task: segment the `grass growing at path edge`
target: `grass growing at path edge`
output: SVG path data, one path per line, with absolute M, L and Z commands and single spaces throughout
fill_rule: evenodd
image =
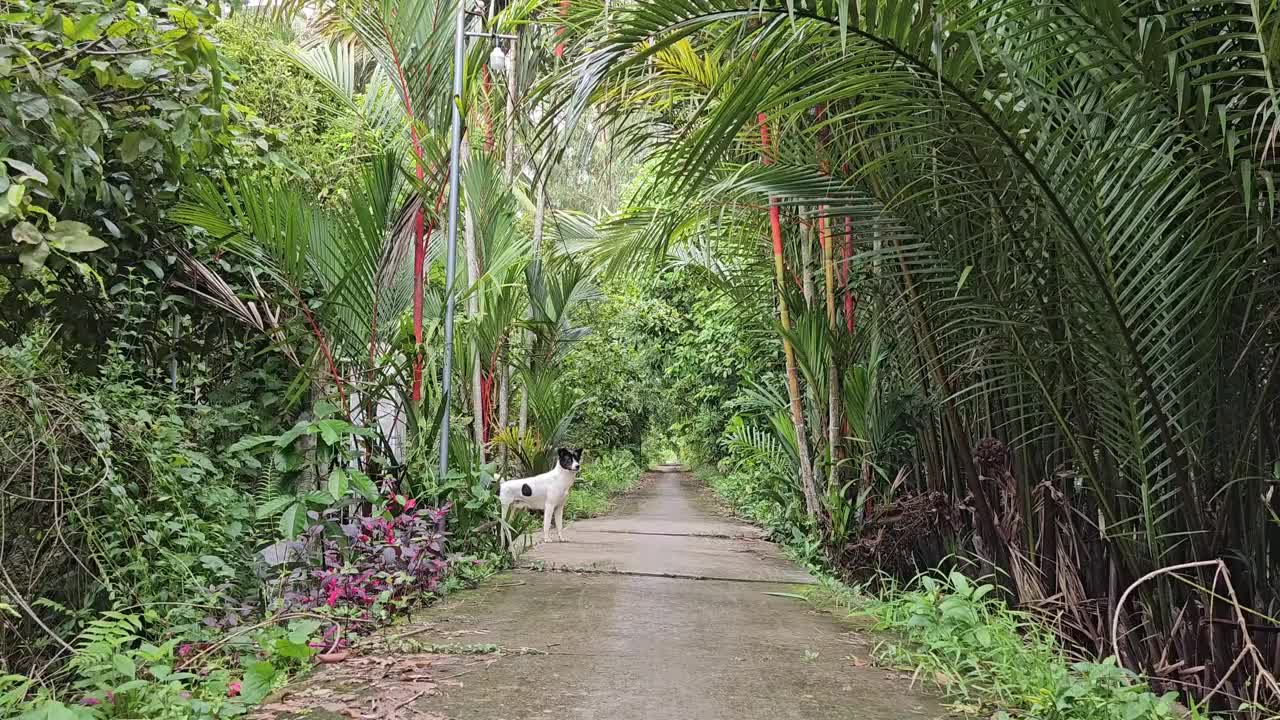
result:
M 976 584 L 959 573 L 923 575 L 908 589 L 888 589 L 879 597 L 870 597 L 828 577 L 807 593 L 809 601 L 826 609 L 874 619 L 877 629 L 891 632 L 896 638 L 878 643 L 875 654 L 879 663 L 913 670 L 917 676 L 938 685 L 958 712 L 1001 720 L 1015 717 L 1042 720 L 1162 720 L 1185 717 L 1196 720 L 1207 716 L 1194 708 L 1188 711 L 1177 704 L 1174 692 L 1157 697 L 1140 677 L 1116 665 L 1113 657 L 1097 662 L 1072 662 L 1064 653 L 1050 632 L 1027 614 L 1008 608 L 988 584 Z
M 1117 666 L 1113 657 L 1096 662 L 1075 662 L 1067 656 L 1050 631 L 1027 614 L 1008 607 L 987 584 L 976 583 L 958 573 L 923 575 L 906 589 L 891 585 L 874 597 L 827 576 L 817 544 L 798 527 L 792 510 L 748 469 L 725 472 L 704 465 L 695 470 L 696 476 L 711 488 L 743 518 L 765 527 L 793 559 L 807 566 L 821 582 L 804 593 L 810 602 L 831 611 L 869 619 L 894 639 L 880 642 L 875 651 L 880 664 L 909 669 L 919 678 L 937 685 L 959 713 L 993 719 L 1032 718 L 1039 720 L 1200 720 L 1208 716 L 1196 708 L 1186 709 L 1176 704 L 1176 694 L 1155 695 L 1138 675 Z

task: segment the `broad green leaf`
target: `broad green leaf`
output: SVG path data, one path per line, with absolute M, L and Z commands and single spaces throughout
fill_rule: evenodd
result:
M 138 27 L 133 20 L 123 19 L 116 21 L 109 25 L 106 31 L 107 36 L 113 38 L 118 38 L 125 37 L 134 31 Z
M 258 508 L 255 514 L 258 519 L 263 519 L 274 516 L 282 511 L 291 504 L 296 501 L 296 498 L 289 496 L 281 496 L 268 501 Z
M 349 470 L 348 473 L 350 480 L 351 487 L 367 501 L 372 502 L 376 502 L 380 500 L 381 496 L 374 482 L 366 475 L 362 472 L 357 470 Z
M 132 659 L 125 655 L 121 654 L 117 654 L 112 657 L 112 665 L 119 673 L 127 677 L 132 678 L 137 674 L 136 666 Z
M 317 651 L 304 642 L 296 642 L 289 638 L 278 638 L 275 642 L 274 649 L 276 654 L 282 657 L 293 659 L 304 660 L 311 658 Z
M 35 246 L 22 249 L 19 253 L 19 261 L 24 273 L 28 275 L 33 275 L 38 273 L 44 266 L 45 262 L 50 254 L 50 250 L 48 244 L 42 242 Z
M 283 536 L 289 539 L 296 539 L 306 528 L 307 518 L 305 505 L 301 502 L 294 502 L 285 509 L 280 522 L 280 529 Z
M 295 440 L 304 435 L 309 433 L 309 425 L 301 421 L 289 430 L 281 434 L 274 439 L 274 445 L 278 448 L 284 448 L 293 444 Z
M 36 245 L 41 244 L 44 240 L 44 236 L 34 225 L 29 222 L 24 221 L 19 223 L 12 229 L 12 236 L 15 242 L 21 244 Z
M 84 15 L 74 22 L 64 15 L 63 22 L 63 31 L 67 38 L 76 43 L 94 40 L 98 37 L 97 27 L 100 15 Z
M 250 435 L 241 439 L 229 447 L 226 452 L 234 453 L 252 449 L 261 445 L 274 442 L 277 436 L 263 435 Z
M 306 502 L 323 507 L 327 507 L 334 503 L 334 498 L 328 492 L 320 491 L 313 491 L 307 493 L 304 497 Z
M 126 135 L 120 146 L 119 150 L 122 160 L 127 163 L 132 163 L 159 145 L 158 141 L 153 137 L 141 132 L 133 132 Z
M 291 622 L 288 627 L 289 633 L 289 639 L 293 642 L 301 644 L 307 643 L 322 625 L 320 621 L 312 619 L 304 619 Z
M 347 422 L 342 420 L 330 419 L 315 422 L 315 427 L 319 432 L 323 441 L 328 445 L 333 446 L 338 444 L 349 434 L 353 434 L 357 429 Z
M 345 470 L 341 468 L 336 468 L 330 475 L 328 479 L 328 492 L 336 503 L 345 497 L 350 486 L 350 480 Z
M 244 703 L 253 704 L 261 701 L 272 689 L 278 674 L 277 670 L 270 662 L 259 661 L 250 665 L 245 673 L 241 688 L 241 694 L 240 698 Z
M 316 418 L 325 418 L 333 415 L 337 413 L 337 407 L 328 401 L 320 400 L 315 403 L 313 407 L 313 413 Z
M 154 63 L 149 58 L 139 58 L 130 62 L 125 71 L 131 76 L 138 79 L 144 79 L 150 75 L 154 67 Z
M 105 242 L 91 234 L 89 226 L 76 221 L 63 221 L 57 222 L 53 228 L 46 233 L 46 237 L 51 247 L 67 253 L 80 253 L 96 251 L 107 246 Z
M 30 178 L 42 184 L 48 184 L 48 177 L 29 163 L 11 158 L 5 158 L 4 162 L 17 171 L 21 177 Z
M 40 120 L 49 114 L 51 105 L 47 97 L 28 92 L 20 92 L 14 94 L 11 98 L 21 118 L 27 121 Z

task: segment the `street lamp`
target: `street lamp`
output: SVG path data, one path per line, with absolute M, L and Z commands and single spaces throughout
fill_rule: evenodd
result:
M 495 45 L 489 57 L 489 65 L 492 71 L 496 74 L 502 74 L 506 72 L 507 68 L 507 57 L 500 45 Z
M 440 431 L 439 471 L 442 478 L 447 474 L 449 443 L 455 298 L 453 287 L 456 270 L 456 259 L 460 165 L 462 131 L 461 98 L 463 91 L 463 73 L 465 45 L 467 37 L 488 37 L 496 41 L 499 38 L 514 40 L 516 36 L 493 33 L 472 33 L 465 30 L 466 17 L 465 0 L 458 0 L 454 53 L 453 91 L 448 217 L 448 241 L 446 261 L 446 306 L 444 324 L 444 341 L 445 349 L 442 373 L 442 413 Z M 495 41 L 495 50 L 490 54 L 490 64 L 498 73 L 505 69 L 506 57 Z

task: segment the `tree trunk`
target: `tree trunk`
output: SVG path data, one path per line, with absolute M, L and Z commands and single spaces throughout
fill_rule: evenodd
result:
M 468 198 L 464 208 L 464 236 L 468 283 L 467 313 L 474 322 L 480 315 L 479 295 L 475 289 L 481 274 L 481 268 L 473 214 Z M 483 391 L 483 369 L 476 339 L 472 338 L 470 358 L 472 366 L 471 381 L 471 401 L 473 421 L 473 435 L 481 465 L 486 461 L 485 442 L 485 427 Z M 467 168 L 470 152 L 469 145 L 463 145 L 463 169 Z
M 801 281 L 806 313 L 813 311 L 815 296 L 813 249 L 814 227 L 812 222 L 815 216 L 808 216 L 808 221 L 800 225 L 801 253 Z M 818 479 L 821 475 L 818 465 L 818 460 L 822 454 L 820 450 L 825 441 L 825 429 L 820 421 L 810 429 L 809 440 L 814 448 L 813 471 L 816 487 Z M 804 398 L 808 401 L 806 406 L 803 402 L 801 407 L 811 407 L 819 416 L 823 415 L 822 410 L 826 400 L 820 402 L 817 396 L 817 389 L 811 384 L 807 383 L 803 386 Z
M 844 220 L 844 241 L 842 255 L 841 283 L 844 291 L 844 302 L 845 320 L 847 331 L 851 336 L 854 332 L 856 327 L 856 304 L 850 279 L 853 250 L 852 219 L 847 216 Z
M 788 336 L 784 333 L 783 340 L 788 390 L 799 455 L 800 477 L 807 513 L 811 519 L 817 520 L 820 506 L 814 482 L 812 467 L 809 455 L 806 423 L 801 405 L 801 398 L 794 352 Z M 770 197 L 769 210 L 773 249 L 775 277 L 779 295 L 778 302 L 781 326 L 788 334 L 791 329 L 790 317 L 785 297 L 785 279 L 780 211 L 776 198 Z M 763 113 L 758 113 L 762 145 L 762 162 L 770 164 L 767 116 Z
M 801 270 L 803 294 L 805 304 L 807 309 L 812 309 L 815 292 L 812 269 L 813 260 L 812 253 L 812 246 L 813 230 L 811 224 L 806 223 L 801 226 Z
M 537 183 L 532 248 L 532 259 L 535 263 L 540 261 L 542 252 L 543 234 L 543 227 L 545 218 L 546 196 L 546 185 L 545 176 L 539 176 Z M 521 435 L 525 435 L 528 425 L 528 401 L 527 392 L 522 392 L 519 425 Z M 527 355 L 531 355 L 533 339 L 533 334 L 529 333 L 526 338 Z M 532 307 L 530 307 L 528 317 L 532 319 Z
M 516 52 L 519 38 L 512 42 L 507 61 L 507 94 L 505 108 L 506 122 L 504 144 L 504 175 L 509 185 L 513 182 L 515 163 L 515 127 L 516 123 L 515 106 L 517 89 L 516 64 Z
M 518 38 L 512 44 L 508 55 L 507 76 L 507 94 L 505 108 L 504 167 L 504 176 L 508 187 L 514 189 L 515 157 L 515 99 L 517 88 L 515 56 Z M 509 422 L 510 392 L 510 354 L 506 351 L 510 336 L 504 336 L 499 354 L 498 423 L 500 430 L 505 432 Z M 499 451 L 499 466 L 505 471 L 508 465 L 508 448 L 504 444 Z
M 829 230 L 830 222 L 826 215 L 827 207 L 819 207 L 818 227 L 823 256 L 826 310 L 832 355 L 828 362 L 827 377 L 828 383 L 827 422 L 827 438 L 829 458 L 828 479 L 828 490 L 839 481 L 837 467 L 842 455 L 841 450 L 840 423 L 841 419 L 840 396 L 840 375 L 835 356 L 835 340 L 837 332 L 834 259 L 833 242 Z
M 510 375 L 510 367 L 507 360 L 502 352 L 499 359 L 498 398 L 498 427 L 505 431 L 509 423 Z M 500 468 L 505 471 L 508 461 L 508 451 L 505 445 L 500 448 L 499 458 Z

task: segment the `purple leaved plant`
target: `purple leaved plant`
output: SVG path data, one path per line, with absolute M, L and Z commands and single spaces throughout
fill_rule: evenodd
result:
M 388 505 L 398 511 L 393 515 L 383 514 L 359 517 L 341 526 L 341 534 L 326 533 L 320 524 L 309 528 L 303 539 L 306 550 L 302 556 L 311 561 L 306 567 L 296 568 L 286 583 L 285 604 L 287 610 L 309 610 L 323 607 L 353 610 L 365 616 L 373 606 L 393 610 L 405 607 L 417 596 L 437 591 L 447 569 L 445 520 L 450 508 L 417 510 L 414 501 L 394 497 Z
M 295 540 L 273 544 L 260 573 L 264 580 L 274 573 L 273 587 L 280 593 L 284 612 L 335 610 L 341 614 L 380 619 L 408 608 L 417 597 L 437 591 L 448 569 L 445 526 L 451 503 L 439 509 L 417 508 L 414 500 L 392 495 L 387 502 L 387 511 L 357 517 L 343 524 L 318 518 Z M 256 608 L 256 603 L 227 601 L 226 611 L 206 618 L 205 625 L 226 629 L 243 623 Z M 327 648 L 343 642 L 327 636 L 322 641 Z

